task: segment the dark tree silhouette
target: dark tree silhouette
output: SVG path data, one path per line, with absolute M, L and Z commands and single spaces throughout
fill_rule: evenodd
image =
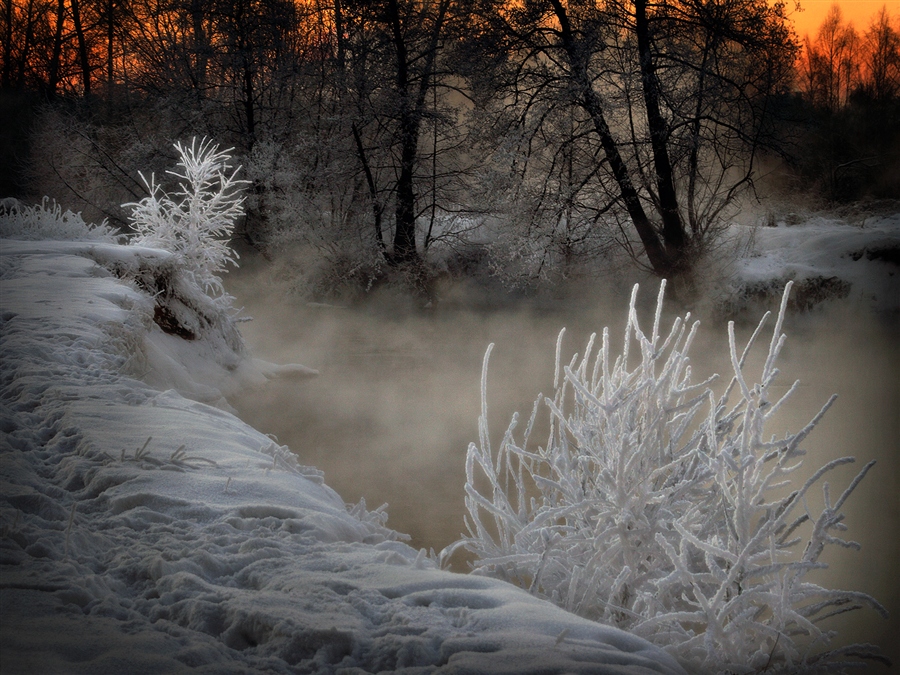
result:
M 798 66 L 800 91 L 795 110 L 797 144 L 793 156 L 794 165 L 799 169 L 799 186 L 832 201 L 846 202 L 866 197 L 896 198 L 900 193 L 900 48 L 900 27 L 885 6 L 873 16 L 867 29 L 861 32 L 845 19 L 835 4 L 813 37 L 807 36 Z
M 343 78 L 346 93 L 357 111 L 352 133 L 372 203 L 377 238 L 389 262 L 396 265 L 419 264 L 421 257 L 417 242 L 421 195 L 419 186 L 423 128 L 426 120 L 433 121 L 436 113 L 432 100 L 445 74 L 442 53 L 444 43 L 460 23 L 457 4 L 449 0 L 430 2 L 407 0 L 384 0 L 380 2 L 334 2 L 334 15 L 338 38 L 337 53 L 341 67 L 350 70 Z M 385 208 L 384 190 L 378 183 L 379 178 L 390 185 L 388 191 L 393 202 L 394 222 L 392 245 L 387 248 L 382 218 Z M 375 147 L 389 145 L 389 158 L 381 158 L 387 169 L 376 176 L 372 157 Z
M 575 111 L 573 135 L 560 141 L 593 147 L 583 155 L 592 158 L 594 176 L 581 187 L 596 194 L 595 211 L 622 213 L 636 232 L 643 260 L 658 276 L 689 278 L 692 265 L 714 237 L 721 213 L 742 188 L 752 184 L 755 157 L 764 140 L 769 98 L 786 85 L 797 48 L 780 6 L 771 7 L 763 0 L 668 0 L 648 4 L 647 0 L 610 0 L 604 3 L 552 0 L 509 5 L 482 2 L 481 13 L 508 58 L 496 72 L 501 106 L 515 108 L 515 117 L 529 140 L 536 138 L 567 108 Z

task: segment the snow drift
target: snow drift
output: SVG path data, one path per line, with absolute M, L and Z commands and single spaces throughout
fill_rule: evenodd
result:
M 888 212 L 875 212 L 860 220 L 815 214 L 778 221 L 771 227 L 732 226 L 731 235 L 738 240 L 750 233 L 748 250 L 730 268 L 730 278 L 722 298 L 725 308 L 733 312 L 751 307 L 755 312 L 773 305 L 787 281 L 794 280 L 794 290 L 790 305 L 792 310 L 806 311 L 824 302 L 842 299 L 882 316 L 896 318 L 900 312 L 900 276 L 896 273 L 900 258 L 900 214 L 893 208 Z

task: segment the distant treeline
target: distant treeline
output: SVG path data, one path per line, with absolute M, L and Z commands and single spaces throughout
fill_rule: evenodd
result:
M 782 5 L 759 0 L 529 0 L 504 4 L 481 0 L 5 0 L 0 17 L 3 161 L 0 167 L 0 193 L 34 200 L 47 194 L 88 216 L 125 225 L 121 204 L 143 197 L 137 170 L 163 172 L 172 163 L 171 142 L 201 135 L 232 147 L 252 187 L 242 234 L 266 253 L 290 245 L 313 248 L 340 280 L 366 269 L 415 267 L 432 251 L 452 252 L 463 267 L 474 243 L 491 243 L 492 269 L 519 278 L 576 274 L 584 262 L 624 256 L 657 275 L 686 279 L 712 249 L 740 194 L 762 187 L 758 165 L 776 159 L 791 188 L 833 200 L 900 196 L 900 22 L 882 9 L 865 29 L 853 29 L 834 8 L 815 37 L 799 40 Z
M 900 194 L 900 15 L 891 16 L 885 6 L 872 17 L 868 26 L 860 30 L 844 20 L 839 6 L 835 4 L 814 37 L 806 36 L 797 66 L 796 85 L 799 95 L 793 114 L 798 122 L 798 149 L 795 160 L 805 181 L 830 200 L 847 201 L 866 196 L 899 198 Z

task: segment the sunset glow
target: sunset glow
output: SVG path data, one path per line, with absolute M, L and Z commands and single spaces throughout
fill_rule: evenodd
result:
M 885 6 L 892 17 L 896 17 L 900 12 L 900 0 L 799 0 L 800 6 L 800 12 L 793 9 L 794 2 L 787 2 L 788 8 L 797 33 L 801 38 L 807 34 L 814 36 L 832 5 L 836 4 L 840 6 L 845 20 L 853 23 L 858 30 L 865 30 L 874 14 Z

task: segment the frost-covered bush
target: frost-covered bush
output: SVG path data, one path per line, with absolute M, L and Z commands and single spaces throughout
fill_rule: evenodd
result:
M 14 199 L 6 199 L 0 202 L 0 237 L 23 240 L 86 240 L 112 242 L 116 241 L 117 231 L 104 222 L 98 225 L 87 224 L 80 213 L 74 213 L 70 210 L 63 211 L 62 206 L 45 196 L 40 204 L 26 205 Z
M 810 571 L 825 567 L 819 557 L 828 544 L 858 548 L 840 537 L 843 504 L 871 466 L 867 465 L 835 501 L 824 483 L 824 508 L 814 516 L 805 498 L 831 469 L 854 460 L 846 457 L 829 463 L 800 484 L 793 484 L 805 454 L 801 444 L 832 404 L 834 396 L 804 428 L 783 438 L 766 437 L 766 425 L 796 390 L 797 383 L 775 401 L 770 392 L 778 372 L 775 363 L 786 339 L 781 330 L 791 284 L 786 287 L 765 362 L 755 385 L 744 374 L 746 358 L 769 316 L 765 315 L 745 347 L 738 351 L 732 322 L 728 330 L 733 377 L 722 395 L 716 397 L 710 386 L 714 378 L 693 384 L 688 354 L 699 324 L 688 315 L 675 321 L 667 333 L 660 332 L 664 283 L 649 334 L 640 328 L 632 295 L 622 354 L 614 357 L 607 328 L 596 355 L 593 335 L 583 355 L 562 366 L 560 359 L 562 332 L 557 347 L 554 397 L 538 397 L 520 441 L 515 438 L 519 420 L 515 415 L 494 455 L 487 426 L 486 380 L 491 344 L 484 358 L 479 443 L 469 446 L 466 463 L 467 536 L 441 552 L 445 560 L 460 546 L 475 554 L 474 572 L 506 579 L 583 616 L 622 627 L 667 648 L 694 673 L 823 672 L 842 670 L 852 657 L 877 658 L 874 648 L 862 645 L 828 651 L 834 632 L 819 627 L 826 617 L 868 605 L 885 614 L 878 601 L 863 593 L 825 589 L 804 579 Z M 535 447 L 531 437 L 541 425 L 541 409 L 550 414 L 547 444 Z
M 236 265 L 237 253 L 228 245 L 236 220 L 244 214 L 242 191 L 247 182 L 236 177 L 241 167 L 231 168 L 229 150 L 221 151 L 211 140 L 194 138 L 189 147 L 176 142 L 174 146 L 180 157 L 176 171 L 166 171 L 180 181 L 178 190 L 168 193 L 156 182 L 153 173 L 149 179 L 140 174 L 150 194 L 141 201 L 122 205 L 132 209 L 130 221 L 137 235 L 132 243 L 167 250 L 175 254 L 181 267 L 201 289 L 214 296 L 224 296 L 220 275 L 229 263 Z

